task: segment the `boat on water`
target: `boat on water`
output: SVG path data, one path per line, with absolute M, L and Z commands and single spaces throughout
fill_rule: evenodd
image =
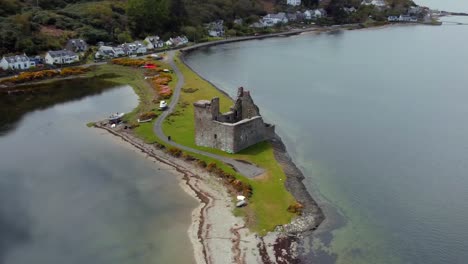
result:
M 112 115 L 108 117 L 108 119 L 111 123 L 115 123 L 120 122 L 122 117 L 123 117 L 125 113 L 120 113 L 116 112 L 118 113 L 112 114 Z
M 167 108 L 167 102 L 163 100 L 161 101 L 160 102 L 159 109 L 162 110 L 166 110 Z

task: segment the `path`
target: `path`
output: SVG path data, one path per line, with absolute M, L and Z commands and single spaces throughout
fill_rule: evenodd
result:
M 264 169 L 261 168 L 252 164 L 247 163 L 244 161 L 239 161 L 223 156 L 191 148 L 177 143 L 173 141 L 169 141 L 167 137 L 164 133 L 162 129 L 162 125 L 164 121 L 174 110 L 178 102 L 180 95 L 181 89 L 184 83 L 184 77 L 180 70 L 174 61 L 175 51 L 168 51 L 167 54 L 167 59 L 175 74 L 177 75 L 178 79 L 172 98 L 167 110 L 163 112 L 156 121 L 154 125 L 154 131 L 159 138 L 166 143 L 177 148 L 187 151 L 199 154 L 219 160 L 231 166 L 238 172 L 246 177 L 251 178 L 258 176 L 264 173 Z

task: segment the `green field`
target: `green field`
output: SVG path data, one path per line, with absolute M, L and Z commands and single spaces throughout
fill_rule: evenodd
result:
M 166 135 L 171 135 L 172 140 L 187 146 L 237 159 L 245 160 L 257 164 L 266 170 L 265 174 L 256 179 L 248 179 L 237 173 L 230 167 L 219 161 L 200 155 L 192 153 L 187 153 L 207 163 L 215 162 L 217 166 L 225 171 L 234 175 L 242 181 L 250 183 L 253 189 L 253 195 L 250 200 L 249 206 L 235 211 L 236 215 L 244 216 L 250 229 L 263 235 L 272 230 L 278 225 L 289 223 L 294 215 L 288 212 L 287 208 L 296 201 L 284 187 L 285 175 L 281 167 L 275 159 L 272 146 L 266 142 L 257 144 L 236 154 L 230 154 L 214 149 L 195 146 L 194 138 L 194 125 L 193 102 L 202 99 L 210 99 L 214 97 L 220 97 L 221 111 L 227 111 L 233 102 L 230 98 L 205 81 L 192 71 L 177 57 L 176 64 L 181 70 L 185 78 L 184 88 L 195 88 L 188 92 L 182 91 L 180 99 L 174 112 L 163 124 L 163 129 Z M 131 85 L 139 97 L 140 103 L 133 111 L 125 116 L 126 121 L 133 123 L 137 119 L 139 114 L 150 111 L 157 112 L 157 104 L 154 100 L 155 94 L 149 83 L 144 80 L 144 70 L 108 64 L 94 68 L 88 75 L 101 77 L 119 84 Z M 153 132 L 154 120 L 153 122 L 141 124 L 134 129 L 135 134 L 149 143 L 162 143 Z M 173 88 L 178 79 L 173 73 L 173 80 L 169 85 Z M 158 62 L 161 68 L 171 68 L 166 64 Z
M 238 175 L 239 179 L 249 182 L 253 188 L 253 195 L 250 201 L 250 205 L 240 211 L 247 217 L 247 222 L 252 230 L 256 231 L 263 235 L 266 231 L 271 231 L 278 225 L 288 223 L 294 215 L 286 211 L 288 207 L 296 201 L 286 189 L 284 185 L 285 175 L 281 167 L 275 159 L 272 146 L 266 142 L 257 144 L 236 154 L 229 154 L 220 150 L 196 146 L 194 139 L 194 115 L 193 102 L 202 99 L 210 99 L 214 97 L 219 97 L 221 111 L 228 111 L 230 107 L 233 103 L 231 99 L 192 71 L 177 57 L 175 60 L 177 65 L 183 73 L 185 80 L 184 88 L 199 89 L 194 92 L 182 92 L 178 105 L 174 112 L 163 124 L 163 129 L 166 135 L 171 135 L 172 140 L 189 147 L 206 151 L 226 156 L 235 159 L 242 159 L 257 164 L 268 171 L 258 179 L 251 180 Z

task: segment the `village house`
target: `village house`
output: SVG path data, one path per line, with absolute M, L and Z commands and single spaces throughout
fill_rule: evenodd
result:
M 180 46 L 185 45 L 189 42 L 186 36 L 178 36 L 174 38 L 171 38 L 167 41 L 164 43 L 168 46 Z
M 55 65 L 59 64 L 60 65 L 65 64 L 69 64 L 80 61 L 79 60 L 79 56 L 74 52 L 69 50 L 60 50 L 56 51 L 48 51 L 46 54 L 45 59 L 45 63 L 51 65 Z
M 296 6 L 302 5 L 301 4 L 301 0 L 287 0 L 287 5 Z
M 235 153 L 260 142 L 271 139 L 275 136 L 275 126 L 264 122 L 258 107 L 254 103 L 249 91 L 245 91 L 241 86 L 238 90 L 237 99 L 228 113 L 220 113 L 219 98 L 214 98 L 210 101 L 208 100 L 201 100 L 194 103 L 195 133 L 195 145 L 220 149 L 229 153 Z
M 147 47 L 143 42 L 139 41 L 136 41 L 132 43 L 125 43 L 119 46 L 123 51 L 125 55 L 146 54 L 144 53 L 147 53 Z
M 286 15 L 286 13 L 282 12 L 280 12 L 276 14 L 267 14 L 267 15 L 263 17 L 263 22 L 264 26 L 269 27 L 282 23 L 285 24 L 289 21 Z
M 307 20 L 315 20 L 326 16 L 326 11 L 323 9 L 316 9 L 314 10 L 306 10 L 304 13 L 304 19 Z
M 349 7 L 351 8 L 345 7 L 343 9 L 345 12 L 349 14 L 352 13 L 356 12 L 358 10 L 354 7 Z
M 144 41 L 145 44 L 146 42 L 146 47 L 151 50 L 154 49 L 163 48 L 164 46 L 164 41 L 161 40 L 159 36 L 147 36 Z
M 242 18 L 238 18 L 234 20 L 233 23 L 238 25 L 242 25 L 244 21 L 243 20 Z
M 95 54 L 95 58 L 97 59 L 110 58 L 115 58 L 127 55 L 122 47 L 116 47 L 108 46 L 102 45 L 104 46 L 100 46 L 98 50 Z
M 297 21 L 297 14 L 295 13 L 288 13 L 287 16 L 287 18 L 289 22 L 293 22 Z
M 388 5 L 385 0 L 363 0 L 361 3 L 361 5 L 373 5 L 377 7 L 387 7 Z
M 15 70 L 26 70 L 32 67 L 36 67 L 35 61 L 30 59 L 29 57 L 24 54 L 22 55 L 9 56 L 5 56 L 1 59 L 0 63 L 0 67 L 4 70 L 10 70 L 8 69 Z
M 86 42 L 82 39 L 69 39 L 66 44 L 65 49 L 71 51 L 78 53 L 81 52 L 85 52 L 88 50 L 88 46 Z
M 208 31 L 208 35 L 212 37 L 224 37 L 225 33 L 224 26 L 224 21 L 222 20 L 217 20 L 215 21 L 210 23 L 205 26 Z
M 401 15 L 399 16 L 389 16 L 388 19 L 389 22 L 418 22 L 418 19 L 415 17 L 414 17 L 407 15 Z

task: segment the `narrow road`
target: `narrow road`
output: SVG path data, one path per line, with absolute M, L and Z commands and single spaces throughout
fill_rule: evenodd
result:
M 231 166 L 238 172 L 246 177 L 251 178 L 258 176 L 264 173 L 264 169 L 252 164 L 250 164 L 244 161 L 240 161 L 226 157 L 203 151 L 191 148 L 177 143 L 173 141 L 169 141 L 167 137 L 164 133 L 162 129 L 162 125 L 164 121 L 174 110 L 178 102 L 180 95 L 181 89 L 185 81 L 183 75 L 178 67 L 174 61 L 175 51 L 168 51 L 167 54 L 167 61 L 171 66 L 178 79 L 170 104 L 168 105 L 168 109 L 161 114 L 156 121 L 154 125 L 154 132 L 161 140 L 170 145 L 178 148 L 183 150 L 199 154 L 219 160 Z

